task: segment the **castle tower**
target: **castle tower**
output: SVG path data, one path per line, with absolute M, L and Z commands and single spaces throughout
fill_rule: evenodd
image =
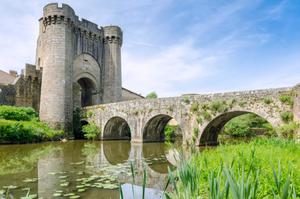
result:
M 42 68 L 43 73 L 42 76 L 41 97 L 40 106 L 40 119 L 46 122 L 51 126 L 55 128 L 64 130 L 67 134 L 72 131 L 72 113 L 73 109 L 72 100 L 72 68 L 74 53 L 74 35 L 73 30 L 74 22 L 76 19 L 75 13 L 71 7 L 65 4 L 60 7 L 56 3 L 52 3 L 45 6 L 43 10 L 43 16 L 40 22 L 40 33 L 38 41 L 37 54 L 37 68 Z
M 121 55 L 122 37 L 122 33 L 121 29 L 117 26 L 108 26 L 103 28 L 104 32 L 104 69 L 105 73 L 104 80 L 104 87 L 103 102 L 106 103 L 121 101 L 122 90 L 122 86 L 121 63 Z

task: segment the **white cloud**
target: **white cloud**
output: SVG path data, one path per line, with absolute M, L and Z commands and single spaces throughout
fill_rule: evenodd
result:
M 177 86 L 184 85 L 188 87 L 190 81 L 207 76 L 214 73 L 215 69 L 213 66 L 218 60 L 220 58 L 213 55 L 207 56 L 199 49 L 194 46 L 192 42 L 184 42 L 158 51 L 158 52 L 151 55 L 143 55 L 138 57 L 125 51 L 123 54 L 123 76 L 125 80 L 125 84 L 128 88 L 136 90 L 144 94 L 144 95 L 154 90 L 161 96 L 179 95 L 180 90 Z

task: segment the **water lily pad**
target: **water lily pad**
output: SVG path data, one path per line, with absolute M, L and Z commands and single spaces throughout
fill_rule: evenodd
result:
M 67 182 L 60 184 L 61 187 L 65 187 L 69 186 L 70 183 L 68 182 Z
M 76 199 L 81 197 L 79 195 L 76 195 L 68 197 L 71 199 Z
M 63 195 L 60 193 L 54 193 L 53 196 L 55 197 L 59 197 Z
M 81 192 L 83 192 L 87 190 L 85 189 L 79 189 L 76 191 Z
M 19 187 L 14 185 L 9 185 L 7 186 L 3 186 L 4 189 L 15 189 Z
M 57 178 L 64 179 L 68 177 L 69 176 L 60 176 Z
M 38 178 L 25 178 L 27 179 L 23 180 L 23 182 L 28 183 L 30 183 L 38 181 Z
M 76 188 L 81 189 L 79 188 L 84 188 L 86 186 L 82 185 L 77 185 Z
M 68 193 L 63 195 L 64 197 L 75 196 L 75 193 Z
M 2 195 L 6 193 L 6 191 L 4 190 L 0 190 L 0 195 Z
M 84 164 L 84 161 L 80 161 L 82 162 L 77 162 L 69 163 L 72 165 L 79 165 Z
M 57 190 L 54 192 L 59 193 L 63 193 L 63 190 Z

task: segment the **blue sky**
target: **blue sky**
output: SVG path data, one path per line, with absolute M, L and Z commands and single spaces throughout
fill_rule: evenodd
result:
M 77 1 L 67 0 L 63 2 L 72 6 L 79 17 L 88 19 L 102 26 L 109 25 L 118 25 L 123 29 L 124 37 L 122 52 L 123 86 L 144 95 L 155 90 L 159 96 L 176 96 L 185 93 L 205 93 L 278 87 L 292 86 L 300 82 L 300 0 L 242 0 L 238 1 L 218 0 L 113 0 L 93 0 Z M 0 33 L 0 69 L 5 70 L 14 69 L 19 71 L 23 68 L 25 63 L 34 63 L 35 57 L 35 48 L 38 31 L 38 20 L 42 15 L 42 7 L 52 1 L 16 0 L 1 0 L 0 15 L 1 20 Z

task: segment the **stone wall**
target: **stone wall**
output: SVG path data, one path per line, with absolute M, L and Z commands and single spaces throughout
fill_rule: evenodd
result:
M 102 134 L 102 139 L 105 139 L 108 122 L 110 128 L 121 129 L 121 127 L 113 126 L 110 121 L 117 117 L 125 120 L 130 128 L 132 142 L 159 141 L 163 139 L 162 135 L 164 127 L 172 118 L 177 121 L 181 129 L 184 143 L 207 144 L 215 144 L 217 141 L 217 136 L 221 128 L 231 119 L 242 114 L 251 113 L 257 114 L 267 120 L 272 126 L 277 127 L 283 124 L 280 114 L 283 112 L 292 112 L 293 108 L 289 105 L 284 103 L 280 100 L 280 96 L 285 95 L 290 95 L 295 88 L 281 88 L 279 89 L 273 89 L 239 92 L 223 93 L 203 95 L 194 95 L 170 98 L 150 99 L 144 99 L 86 107 L 84 110 L 85 119 L 96 124 L 100 127 Z M 119 125 L 119 122 L 114 125 Z
M 144 97 L 129 90 L 124 88 L 122 88 L 122 101 L 135 100 L 140 99 L 144 99 Z
M 15 87 L 12 85 L 0 85 L 0 105 L 15 105 Z
M 73 110 L 75 106 L 80 105 L 105 103 L 121 101 L 122 92 L 121 87 L 122 83 L 121 76 L 121 58 L 122 30 L 116 26 L 98 27 L 98 25 L 85 19 L 80 20 L 71 7 L 65 4 L 60 6 L 56 3 L 50 3 L 43 8 L 43 15 L 40 21 L 40 28 L 37 46 L 37 55 L 36 61 L 37 69 L 43 69 L 43 73 L 41 93 L 40 115 L 40 119 L 59 129 L 63 129 L 72 138 L 72 126 Z M 88 102 L 80 103 L 80 100 Z

